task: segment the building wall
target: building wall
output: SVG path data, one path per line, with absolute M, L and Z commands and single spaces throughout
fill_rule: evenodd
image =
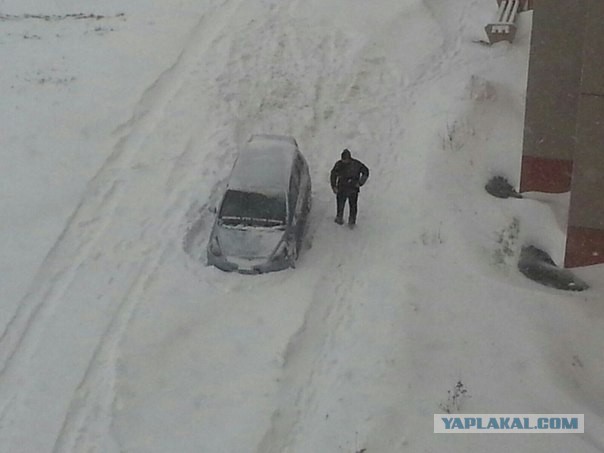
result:
M 577 145 L 573 159 L 574 163 L 572 175 L 571 196 L 565 263 L 566 267 L 573 267 L 604 263 L 604 0 L 584 0 L 587 10 L 584 37 L 582 76 L 576 124 Z
M 520 190 L 558 193 L 570 191 L 573 157 L 577 144 L 575 129 L 580 93 L 583 40 L 587 3 L 583 0 L 549 0 L 535 2 L 533 16 L 525 118 L 525 127 L 523 141 L 523 157 Z
M 540 0 L 534 2 L 530 60 L 529 65 L 520 190 L 557 193 L 571 191 L 566 243 L 565 267 L 576 267 L 604 263 L 604 0 Z

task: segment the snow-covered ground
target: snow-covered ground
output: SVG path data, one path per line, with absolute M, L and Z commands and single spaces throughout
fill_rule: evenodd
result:
M 566 293 L 543 287 L 521 276 L 516 267 L 520 246 L 531 243 L 548 251 L 559 263 L 563 257 L 567 196 L 532 195 L 523 200 L 498 200 L 484 192 L 484 183 L 497 174 L 518 183 L 531 17 L 523 12 L 515 44 L 480 45 L 484 27 L 496 10 L 493 0 L 375 0 L 370 7 L 361 0 L 133 0 L 121 3 L 115 0 L 0 0 L 0 59 L 2 182 L 0 345 L 0 452 L 206 452 L 213 453 L 467 451 L 593 452 L 604 450 L 603 319 L 602 265 L 576 271 L 593 287 L 585 293 Z M 201 245 L 208 237 L 212 213 L 238 148 L 253 132 L 294 135 L 311 166 L 314 199 L 307 247 L 295 270 L 257 276 L 230 275 L 204 265 L 203 252 L 188 241 L 193 228 Z M 585 413 L 585 435 L 534 435 L 454 436 L 433 434 L 433 414 L 447 410 L 463 413 Z M 344 147 L 368 165 L 372 174 L 360 197 L 359 227 L 352 232 L 333 223 L 334 201 L 328 182 L 328 172 Z M 453 401 L 456 386 L 464 392 Z

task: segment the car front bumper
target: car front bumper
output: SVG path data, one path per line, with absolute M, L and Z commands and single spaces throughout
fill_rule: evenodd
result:
M 234 257 L 216 256 L 209 252 L 207 254 L 207 263 L 216 267 L 221 270 L 228 272 L 237 272 L 243 274 L 259 274 L 283 270 L 292 267 L 289 260 L 285 257 L 274 260 L 272 259 L 249 259 Z

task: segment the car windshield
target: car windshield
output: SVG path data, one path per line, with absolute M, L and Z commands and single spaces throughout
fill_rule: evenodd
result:
M 286 204 L 284 195 L 267 195 L 258 193 L 237 191 L 238 190 L 228 190 L 225 195 L 219 215 L 220 221 L 225 225 L 242 225 L 258 227 L 275 227 L 284 225 L 286 216 Z

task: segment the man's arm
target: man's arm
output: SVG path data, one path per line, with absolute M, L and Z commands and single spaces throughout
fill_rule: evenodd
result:
M 336 163 L 331 171 L 330 176 L 330 182 L 332 189 L 332 190 L 336 191 L 337 189 L 337 180 L 339 176 L 339 161 Z
M 360 175 L 359 182 L 360 186 L 363 186 L 367 180 L 369 176 L 369 170 L 367 166 L 362 163 L 361 164 Z

